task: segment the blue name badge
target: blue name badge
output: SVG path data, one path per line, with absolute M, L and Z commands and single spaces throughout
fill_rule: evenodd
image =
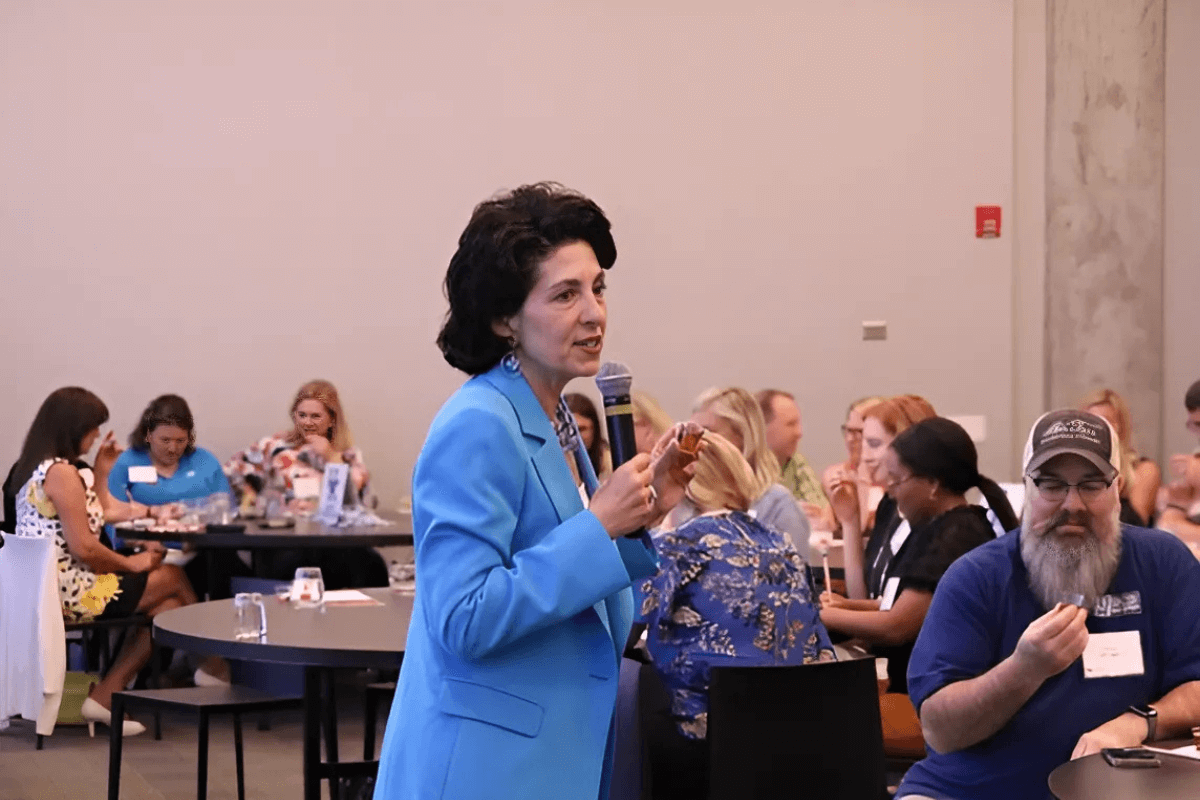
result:
M 1105 595 L 1098 598 L 1092 610 L 1092 616 L 1098 618 L 1116 617 L 1140 614 L 1142 610 L 1140 592 L 1135 591 L 1114 595 Z

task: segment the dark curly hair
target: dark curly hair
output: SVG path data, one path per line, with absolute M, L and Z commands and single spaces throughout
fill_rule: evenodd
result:
M 196 434 L 193 416 L 187 403 L 181 396 L 167 393 L 152 400 L 143 412 L 137 425 L 128 438 L 130 448 L 137 451 L 144 451 L 148 449 L 147 437 L 160 425 L 172 425 L 188 432 L 188 444 L 184 452 L 189 455 L 195 451 Z
M 458 248 L 450 262 L 443 287 L 450 308 L 436 342 L 448 364 L 473 376 L 491 369 L 509 351 L 509 344 L 493 331 L 493 322 L 518 314 L 538 277 L 539 265 L 561 245 L 582 241 L 591 247 L 601 268 L 608 270 L 614 264 L 617 255 L 609 221 L 595 202 L 556 183 L 544 182 L 520 187 L 479 204 L 459 239 Z

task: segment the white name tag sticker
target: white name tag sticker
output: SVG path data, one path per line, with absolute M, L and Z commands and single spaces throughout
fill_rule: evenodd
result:
M 889 611 L 893 606 L 898 593 L 900 582 L 900 577 L 892 577 L 887 580 L 880 603 L 880 611 Z
M 128 469 L 128 481 L 131 483 L 157 483 L 158 478 L 158 474 L 155 468 L 151 465 L 145 465 L 141 466 L 130 466 Z
M 293 480 L 293 496 L 297 499 L 306 499 L 319 497 L 321 492 L 321 481 L 319 478 L 308 476 L 310 477 L 298 477 Z
M 1139 630 L 1106 633 L 1090 633 L 1083 656 L 1084 674 L 1085 678 L 1119 677 L 1144 674 L 1144 666 L 1141 641 Z

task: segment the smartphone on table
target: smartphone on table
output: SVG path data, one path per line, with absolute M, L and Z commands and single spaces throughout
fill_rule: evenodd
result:
M 1104 760 L 1111 766 L 1121 768 L 1151 768 L 1161 766 L 1161 761 L 1155 753 L 1141 748 L 1102 748 L 1101 753 Z

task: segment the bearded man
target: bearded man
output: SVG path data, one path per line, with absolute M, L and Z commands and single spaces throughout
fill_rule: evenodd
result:
M 1051 798 L 1047 777 L 1060 763 L 1111 747 L 1126 747 L 1187 734 L 1200 720 L 1200 563 L 1180 541 L 1167 533 L 1119 524 L 1119 456 L 1115 435 L 1105 419 L 1081 411 L 1063 410 L 1044 414 L 1033 426 L 1023 458 L 1026 492 L 1022 527 L 959 558 L 940 582 L 911 656 L 908 675 L 910 696 L 920 715 L 928 756 L 909 770 L 896 797 L 976 800 L 995 798 Z

